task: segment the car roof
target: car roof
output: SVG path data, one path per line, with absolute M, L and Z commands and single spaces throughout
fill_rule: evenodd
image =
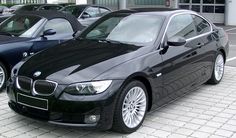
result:
M 65 13 L 58 11 L 45 11 L 41 10 L 43 11 L 24 11 L 16 13 L 14 14 L 19 15 L 27 15 L 25 16 L 30 15 L 28 16 L 32 15 L 30 16 L 34 15 L 32 16 L 38 16 L 42 18 L 45 18 L 49 20 L 56 18 L 63 18 L 69 21 L 71 24 L 74 31 L 75 32 L 79 30 L 85 29 L 84 28 L 74 16 L 70 14 Z
M 110 9 L 104 6 L 95 5 L 89 4 L 82 4 L 78 5 L 69 5 L 64 7 L 71 7 L 69 6 L 78 7 L 84 7 L 82 8 L 91 7 L 99 7 L 104 8 L 110 10 Z
M 58 4 L 27 4 L 22 6 L 54 6 L 52 5 L 58 6 Z
M 175 13 L 186 12 L 193 12 L 193 11 L 181 9 L 173 8 L 133 8 L 129 9 L 121 10 L 113 12 L 114 13 L 132 13 L 130 14 L 135 13 L 147 13 L 151 14 L 162 15 L 166 16 L 171 15 Z

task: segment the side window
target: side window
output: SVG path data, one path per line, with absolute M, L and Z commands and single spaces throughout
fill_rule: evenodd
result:
M 93 17 L 98 17 L 100 13 L 99 10 L 99 8 L 97 7 L 89 7 L 89 8 L 85 10 L 84 14 L 89 16 L 90 18 Z
M 38 10 L 60 10 L 62 8 L 59 6 L 45 6 L 43 7 L 42 7 Z
M 184 15 L 180 15 L 174 16 L 170 22 L 170 23 L 167 30 L 167 37 L 170 38 L 176 36 L 181 36 L 187 39 L 193 37 L 195 37 L 197 34 L 195 28 L 195 26 L 192 16 L 188 14 L 182 14 Z
M 210 25 L 207 21 L 200 17 L 195 15 L 192 15 L 193 17 L 196 28 L 197 33 L 198 35 L 206 33 L 210 31 L 211 29 Z
M 73 30 L 71 24 L 66 19 L 60 18 L 55 18 L 57 19 L 52 19 L 47 22 L 44 28 L 44 31 L 50 29 L 52 29 L 56 31 L 56 34 L 72 33 L 73 33 Z
M 100 16 L 102 16 L 110 12 L 109 10 L 104 8 L 100 8 Z
M 60 10 L 62 8 L 59 6 L 52 6 L 48 8 L 50 9 L 48 10 Z

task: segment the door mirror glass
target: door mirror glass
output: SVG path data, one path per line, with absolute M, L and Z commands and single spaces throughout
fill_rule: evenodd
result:
M 186 44 L 186 39 L 183 37 L 179 36 L 175 36 L 171 38 L 167 41 L 167 45 L 172 46 L 182 46 Z
M 43 33 L 43 36 L 47 36 L 56 34 L 56 31 L 52 29 L 47 29 L 49 30 L 45 30 Z

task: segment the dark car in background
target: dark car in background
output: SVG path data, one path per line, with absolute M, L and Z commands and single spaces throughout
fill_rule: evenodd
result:
M 8 13 L 6 13 L 2 16 L 0 16 L 0 23 L 7 19 L 8 18 L 12 16 L 16 13 L 35 11 L 40 11 L 44 10 L 57 11 L 63 8 L 62 7 L 61 5 L 53 4 L 28 4 L 26 5 L 16 5 L 10 8 Z
M 58 3 L 58 5 L 60 5 L 64 7 L 72 5 L 75 5 L 75 3 Z
M 46 10 L 50 10 L 57 11 L 63 8 L 63 6 L 55 4 L 28 4 L 30 5 L 25 5 L 23 6 L 17 10 L 16 11 L 16 12 L 29 11 L 35 11 Z
M 92 5 L 72 5 L 64 7 L 61 11 L 66 12 L 64 13 L 69 13 L 75 16 L 82 25 L 87 26 L 88 26 L 97 20 L 101 17 L 108 13 L 112 12 L 111 11 L 110 9 L 105 7 Z
M 24 57 L 26 57 L 44 49 L 57 45 L 65 41 L 73 38 L 73 34 L 78 31 L 82 30 L 82 26 L 75 17 L 69 14 L 68 15 L 60 12 L 50 11 L 36 11 L 34 12 L 25 12 L 17 13 L 5 21 L 0 25 L 0 89 L 3 89 L 6 81 L 10 75 L 10 71 L 14 65 L 20 61 Z
M 26 116 L 47 121 L 54 124 L 71 126 L 88 127 L 93 127 L 106 130 L 111 128 L 116 131 L 124 133 L 131 133 L 138 129 L 141 125 L 147 112 L 168 102 L 205 83 L 217 84 L 222 80 L 224 72 L 224 67 L 229 48 L 229 43 L 227 35 L 223 29 L 217 27 L 200 15 L 192 11 L 187 10 L 167 9 L 156 8 L 144 9 L 140 9 L 124 10 L 111 13 L 103 17 L 86 29 L 74 39 L 55 47 L 50 48 L 22 61 L 14 67 L 8 84 L 7 91 L 9 98 L 9 106 L 18 113 Z

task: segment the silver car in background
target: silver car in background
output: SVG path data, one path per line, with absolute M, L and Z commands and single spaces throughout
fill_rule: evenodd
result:
M 97 20 L 104 15 L 111 12 L 112 11 L 108 8 L 100 6 L 90 5 L 72 5 L 64 7 L 61 11 L 66 12 L 64 13 L 69 13 L 75 16 L 78 20 L 83 26 L 88 26 Z

